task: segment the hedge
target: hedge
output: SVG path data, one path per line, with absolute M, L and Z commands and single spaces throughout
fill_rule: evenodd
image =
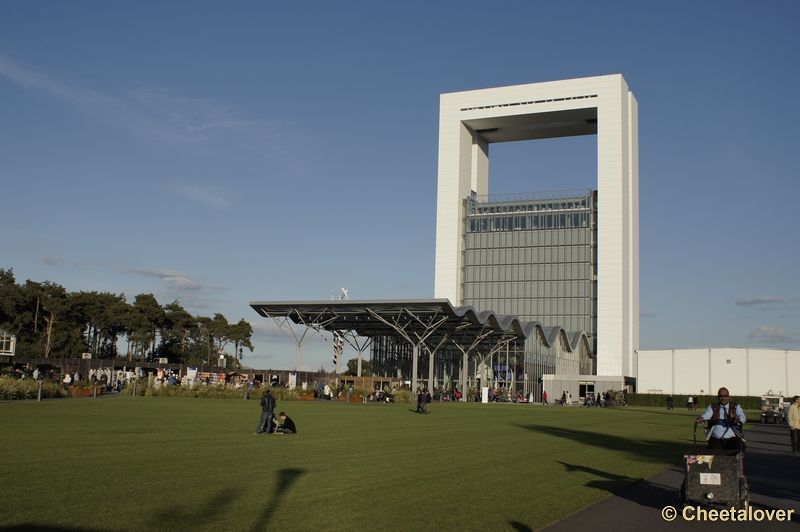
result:
M 662 407 L 666 409 L 668 394 L 653 394 L 627 393 L 626 404 L 630 406 Z M 761 396 L 731 396 L 731 401 L 739 405 L 746 410 L 760 410 L 761 406 Z M 697 410 L 704 409 L 711 404 L 717 403 L 718 399 L 716 395 L 697 395 Z M 687 408 L 688 395 L 684 394 L 673 394 L 675 409 Z
M 22 379 L 17 379 L 13 377 L 0 377 L 0 400 L 15 400 L 34 399 L 38 398 L 39 384 L 42 381 L 42 394 L 44 398 L 68 397 L 69 395 L 63 388 L 61 384 L 50 380 L 38 381 L 30 378 Z
M 199 383 L 189 386 L 172 385 L 164 384 L 158 387 L 153 386 L 147 379 L 137 379 L 136 384 L 136 396 L 205 398 L 224 399 L 243 399 L 246 391 L 250 399 L 260 400 L 269 388 L 276 401 L 299 401 L 298 392 L 279 387 L 269 387 L 251 388 L 246 386 L 238 387 L 232 387 L 225 385 L 206 385 Z M 129 381 L 121 391 L 121 395 L 133 395 L 134 381 Z

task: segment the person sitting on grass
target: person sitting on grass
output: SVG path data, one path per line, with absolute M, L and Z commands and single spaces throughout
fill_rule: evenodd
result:
M 275 433 L 280 434 L 296 434 L 297 430 L 295 424 L 292 419 L 287 416 L 284 412 L 280 412 L 279 416 L 283 424 L 278 426 L 275 429 Z

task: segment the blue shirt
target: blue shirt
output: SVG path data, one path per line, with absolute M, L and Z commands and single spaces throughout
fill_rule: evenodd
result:
M 712 429 L 711 437 L 719 439 L 727 439 L 735 436 L 735 435 L 728 420 L 728 411 L 730 406 L 730 402 L 728 405 L 719 404 L 719 419 Z M 735 415 L 742 424 L 747 420 L 740 406 L 736 405 Z M 711 419 L 713 415 L 712 405 L 709 405 L 701 418 L 707 421 Z

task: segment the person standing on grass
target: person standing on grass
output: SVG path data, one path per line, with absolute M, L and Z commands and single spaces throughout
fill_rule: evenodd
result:
M 255 434 L 257 435 L 264 431 L 271 433 L 274 415 L 274 410 L 276 406 L 276 402 L 271 394 L 271 390 L 267 389 L 265 394 L 262 398 L 260 404 L 262 408 L 262 414 L 257 428 Z
M 789 409 L 788 420 L 790 428 L 790 433 L 792 452 L 794 454 L 800 453 L 800 396 L 793 396 L 793 402 Z
M 693 410 L 693 404 L 694 400 L 692 395 L 689 395 L 687 401 L 687 410 Z
M 542 395 L 542 399 L 543 405 L 547 405 L 548 403 L 548 396 L 546 391 L 543 391 Z

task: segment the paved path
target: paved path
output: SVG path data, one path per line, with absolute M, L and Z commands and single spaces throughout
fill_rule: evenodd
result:
M 760 522 L 709 522 L 685 521 L 680 513 L 684 507 L 679 495 L 684 473 L 682 463 L 645 481 L 630 487 L 543 530 L 547 532 L 603 532 L 607 531 L 620 532 L 630 531 L 667 532 L 691 530 L 762 531 L 778 532 L 783 531 L 800 531 L 800 455 L 791 454 L 787 425 L 759 425 L 745 432 L 747 447 L 745 462 L 745 472 L 751 492 L 751 504 L 754 510 L 794 510 L 791 522 L 769 522 L 765 519 Z M 662 509 L 667 506 L 673 506 L 679 512 L 677 518 L 670 522 L 663 520 Z

